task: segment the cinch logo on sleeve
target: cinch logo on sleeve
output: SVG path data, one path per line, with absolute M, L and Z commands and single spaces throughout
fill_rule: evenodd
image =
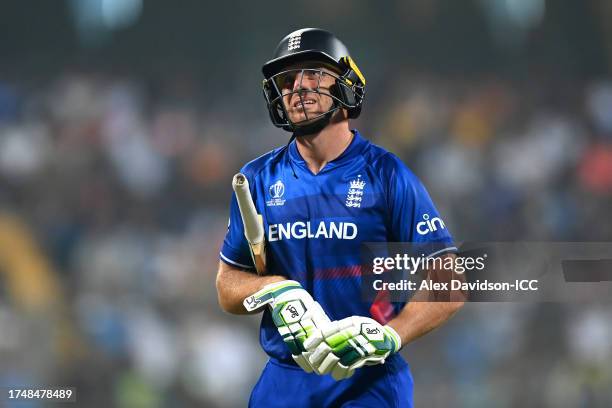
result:
M 431 232 L 435 232 L 439 229 L 445 229 L 445 225 L 442 219 L 435 217 L 430 220 L 429 214 L 423 214 L 422 218 L 425 220 L 416 224 L 417 233 L 421 235 L 425 235 Z
M 356 238 L 358 231 L 356 224 L 347 222 L 328 222 L 322 221 L 315 225 L 311 225 L 310 221 L 298 221 L 293 223 L 275 224 L 269 225 L 268 232 L 268 241 L 272 242 L 287 239 L 321 238 L 330 239 L 337 238 L 335 239 L 351 240 Z

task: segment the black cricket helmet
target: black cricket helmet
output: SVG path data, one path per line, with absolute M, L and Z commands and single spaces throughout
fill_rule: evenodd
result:
M 327 125 L 333 113 L 340 109 L 346 109 L 350 118 L 357 118 L 360 114 L 365 92 L 365 79 L 350 55 L 346 46 L 330 32 L 315 28 L 304 28 L 292 32 L 281 40 L 274 53 L 274 57 L 263 65 L 262 70 L 264 76 L 263 91 L 272 122 L 276 126 L 298 134 L 311 133 L 321 129 Z M 310 119 L 305 109 L 303 96 L 308 92 L 314 92 L 331 97 L 333 101 L 331 109 Z M 283 101 L 283 97 L 292 94 L 298 94 L 307 119 L 295 123 L 291 121 Z M 335 84 L 328 90 L 319 87 L 322 75 L 330 75 L 336 79 Z M 285 90 L 283 94 L 283 86 L 287 80 L 294 80 L 297 76 L 301 79 L 298 89 Z M 318 78 L 316 88 L 302 88 L 303 77 Z M 322 73 L 321 66 L 333 72 Z

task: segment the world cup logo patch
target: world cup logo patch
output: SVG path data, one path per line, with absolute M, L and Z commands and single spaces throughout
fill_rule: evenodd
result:
M 282 198 L 285 192 L 285 187 L 281 180 L 277 180 L 276 182 L 269 187 L 268 191 L 270 199 L 266 201 L 266 206 L 283 206 L 286 201 Z

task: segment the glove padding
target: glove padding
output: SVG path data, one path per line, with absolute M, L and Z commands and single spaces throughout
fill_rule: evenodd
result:
M 289 348 L 293 358 L 300 367 L 307 373 L 313 372 L 313 368 L 308 361 L 310 354 L 304 347 L 304 341 L 310 337 L 322 339 L 321 329 L 332 323 L 321 307 L 302 286 L 298 281 L 286 280 L 264 286 L 261 290 L 246 298 L 243 302 L 245 309 L 250 312 L 267 305 L 271 308 L 272 316 L 274 322 L 285 343 Z
M 382 364 L 389 355 L 398 351 L 401 347 L 401 339 L 397 332 L 389 326 L 383 326 L 371 318 L 354 316 L 333 322 L 328 326 L 322 328 L 322 336 L 314 336 L 307 339 L 304 346 L 309 353 L 308 359 L 311 366 L 319 375 L 330 373 L 335 380 L 339 380 L 351 377 L 355 370 L 365 365 Z

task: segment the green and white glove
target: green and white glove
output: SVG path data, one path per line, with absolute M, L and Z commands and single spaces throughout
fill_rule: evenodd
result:
M 389 355 L 398 351 L 401 347 L 401 338 L 395 330 L 387 325 L 383 326 L 371 318 L 357 316 L 353 316 L 341 320 L 332 322 L 329 326 L 324 327 L 322 331 L 322 337 L 316 336 L 307 339 L 304 346 L 309 353 L 309 363 L 316 372 L 321 375 L 330 373 L 335 380 L 339 380 L 351 377 L 355 370 L 365 365 L 382 364 Z
M 309 373 L 314 370 L 307 359 L 311 355 L 304 347 L 304 340 L 312 337 L 322 339 L 321 329 L 332 323 L 322 308 L 302 286 L 298 281 L 286 280 L 264 286 L 261 290 L 246 298 L 243 302 L 245 308 L 249 313 L 267 305 L 271 308 L 272 316 L 274 322 L 285 343 L 289 348 L 296 363 L 305 371 Z

